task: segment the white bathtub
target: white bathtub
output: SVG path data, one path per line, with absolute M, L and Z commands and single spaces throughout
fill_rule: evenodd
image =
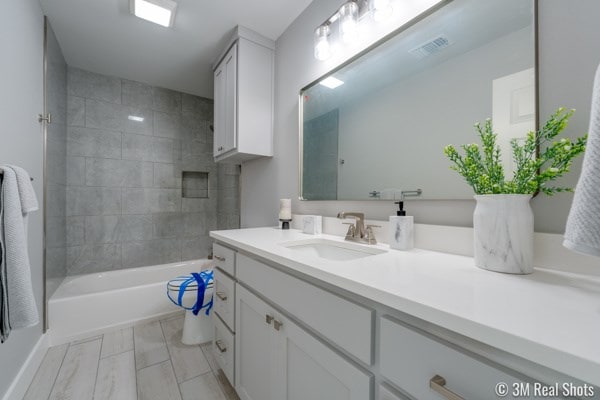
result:
M 130 326 L 138 322 L 157 319 L 182 310 L 168 299 L 166 293 L 166 282 L 178 276 L 200 271 L 212 267 L 212 260 L 199 260 L 145 267 L 67 277 L 50 298 L 48 308 L 50 340 L 53 345 L 59 344 L 120 328 Z

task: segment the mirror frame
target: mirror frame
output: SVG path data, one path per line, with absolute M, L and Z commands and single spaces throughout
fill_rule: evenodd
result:
M 298 197 L 299 201 L 389 201 L 391 200 L 376 198 L 323 200 L 315 199 L 305 199 L 303 196 L 303 156 L 304 152 L 303 145 L 304 128 L 303 113 L 303 92 L 307 90 L 325 78 L 337 72 L 403 32 L 441 9 L 456 0 L 444 0 L 387 34 L 337 66 L 328 71 L 304 86 L 299 91 L 298 99 L 299 131 L 299 155 L 298 174 L 299 178 Z M 540 127 L 539 84 L 539 0 L 531 0 L 533 4 L 534 64 L 535 100 L 535 130 L 538 131 Z M 536 197 L 539 193 L 538 190 L 532 197 Z M 428 199 L 434 201 L 443 200 L 445 199 Z M 539 146 L 536 151 L 536 155 L 539 155 Z M 411 198 L 411 200 L 423 200 L 418 198 Z M 452 199 L 457 200 L 461 201 L 461 199 Z

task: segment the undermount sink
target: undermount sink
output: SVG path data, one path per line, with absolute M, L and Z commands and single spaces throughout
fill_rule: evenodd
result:
M 381 249 L 364 245 L 355 244 L 350 242 L 342 242 L 326 239 L 307 239 L 281 243 L 282 246 L 290 249 L 299 254 L 310 256 L 316 256 L 324 259 L 336 261 L 345 261 L 368 257 L 379 254 L 386 253 L 386 250 Z

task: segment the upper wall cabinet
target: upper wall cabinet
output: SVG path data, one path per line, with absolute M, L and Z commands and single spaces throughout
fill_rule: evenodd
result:
M 273 98 L 274 42 L 250 30 L 238 26 L 226 50 L 215 63 L 214 72 L 214 161 L 221 162 L 238 163 L 258 157 L 273 155 Z

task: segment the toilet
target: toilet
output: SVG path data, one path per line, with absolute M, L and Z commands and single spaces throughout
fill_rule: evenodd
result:
M 174 304 L 181 307 L 186 310 L 184 320 L 182 339 L 182 343 L 186 345 L 195 345 L 212 341 L 213 337 L 213 323 L 211 313 L 213 302 L 213 270 L 205 270 L 198 273 L 192 273 L 188 275 L 180 276 L 169 281 L 167 285 L 167 296 Z

